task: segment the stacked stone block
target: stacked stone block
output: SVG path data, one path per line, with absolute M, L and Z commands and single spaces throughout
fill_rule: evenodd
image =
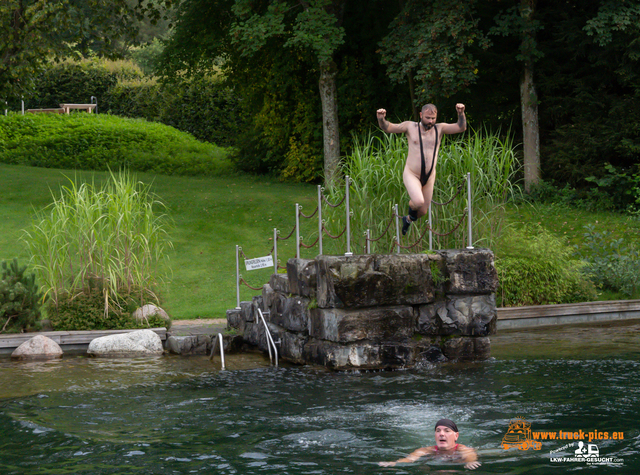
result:
M 498 284 L 493 253 L 486 249 L 436 251 L 432 254 L 396 255 L 321 256 L 314 260 L 290 259 L 287 264 L 287 274 L 274 274 L 259 296 L 235 309 L 227 312 L 228 324 L 242 332 L 245 341 L 267 352 L 267 341 L 263 323 L 258 320 L 258 308 L 263 312 L 271 333 L 278 345 L 281 358 L 300 364 L 316 364 L 339 370 L 352 369 L 386 369 L 411 367 L 428 362 L 439 362 L 455 360 L 483 360 L 490 356 L 489 335 L 495 334 L 497 317 L 494 293 Z

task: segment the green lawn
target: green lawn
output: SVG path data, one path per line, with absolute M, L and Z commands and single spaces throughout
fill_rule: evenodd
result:
M 137 179 L 152 185 L 152 190 L 167 207 L 174 224 L 170 234 L 175 248 L 169 255 L 172 272 L 171 280 L 162 292 L 165 307 L 174 319 L 209 318 L 224 318 L 226 309 L 235 307 L 235 245 L 240 244 L 248 258 L 266 256 L 273 245 L 273 228 L 277 227 L 285 238 L 295 223 L 295 202 L 303 204 L 305 214 L 314 210 L 317 197 L 316 187 L 309 185 L 282 184 L 265 178 L 246 176 L 212 178 L 174 177 L 136 173 Z M 23 260 L 27 258 L 25 246 L 20 240 L 21 231 L 28 226 L 34 209 L 41 209 L 51 202 L 51 190 L 58 194 L 59 187 L 70 177 L 89 180 L 93 175 L 97 182 L 108 177 L 107 173 L 99 172 L 94 173 L 5 165 L 0 166 L 0 259 L 10 259 L 16 256 Z M 269 269 L 248 272 L 241 269 L 244 278 L 256 288 L 267 281 L 271 273 Z M 280 263 L 286 266 L 286 260 L 295 255 L 293 238 L 279 244 Z M 242 286 L 241 299 L 247 300 L 257 293 Z M 310 223 L 306 223 L 302 228 L 309 237 Z M 305 251 L 303 257 L 311 257 L 312 251 Z
M 527 223 L 539 223 L 553 233 L 566 238 L 570 244 L 579 245 L 584 241 L 585 226 L 592 224 L 597 232 L 606 231 L 612 233 L 612 237 L 617 239 L 622 238 L 628 243 L 640 244 L 640 221 L 639 217 L 609 212 L 595 212 L 572 208 L 556 203 L 549 204 L 522 204 L 516 207 L 512 205 L 507 208 L 508 222 L 515 226 Z
M 217 178 L 175 177 L 136 173 L 138 179 L 151 185 L 154 193 L 166 204 L 174 225 L 170 233 L 174 247 L 169 256 L 172 272 L 171 278 L 162 292 L 165 307 L 175 319 L 223 318 L 226 310 L 235 306 L 235 245 L 240 244 L 248 258 L 265 256 L 271 251 L 274 226 L 280 229 L 282 238 L 288 235 L 295 223 L 294 203 L 303 204 L 305 214 L 311 214 L 316 207 L 317 191 L 313 185 L 283 184 L 268 178 L 241 176 Z M 51 202 L 51 191 L 56 193 L 68 178 L 104 180 L 108 175 L 102 172 L 90 173 L 7 165 L 0 166 L 0 259 L 10 259 L 17 255 L 23 262 L 27 257 L 25 246 L 19 239 L 22 230 L 28 226 L 34 209 L 41 209 Z M 566 237 L 573 244 L 581 244 L 584 225 L 592 223 L 600 230 L 608 230 L 627 240 L 640 243 L 640 223 L 636 218 L 612 213 L 591 213 L 556 205 L 521 205 L 508 207 L 508 221 L 513 224 L 539 222 L 554 233 Z M 247 272 L 241 267 L 241 274 L 251 284 L 257 288 L 269 279 L 272 269 Z M 296 253 L 293 238 L 279 244 L 279 255 L 282 266 Z M 307 242 L 314 241 L 318 223 L 315 219 L 303 220 L 301 233 Z M 248 300 L 258 293 L 242 286 L 241 299 Z M 314 257 L 313 250 L 303 250 L 302 257 Z

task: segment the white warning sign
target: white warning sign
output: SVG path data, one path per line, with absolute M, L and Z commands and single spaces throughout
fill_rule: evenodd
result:
M 262 268 L 273 267 L 273 258 L 270 254 L 268 256 L 251 259 L 245 259 L 245 265 L 247 271 L 260 269 Z

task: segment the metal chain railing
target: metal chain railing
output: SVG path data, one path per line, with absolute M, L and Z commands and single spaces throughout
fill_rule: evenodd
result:
M 466 208 L 463 214 L 457 224 L 449 231 L 445 233 L 439 233 L 431 228 L 430 224 L 427 223 L 422 233 L 419 237 L 413 244 L 405 246 L 398 242 L 394 242 L 394 245 L 397 245 L 401 248 L 406 249 L 410 249 L 416 246 L 421 243 L 426 233 L 430 231 L 434 234 L 438 236 L 443 237 L 447 236 L 455 232 L 461 225 L 467 215 L 467 211 Z
M 299 209 L 299 213 L 303 218 L 307 218 L 308 219 L 314 217 L 318 212 L 319 208 L 317 205 L 314 211 L 311 215 L 308 215 L 308 216 L 303 213 L 302 212 L 302 206 L 300 206 Z
M 440 203 L 433 200 L 432 201 L 431 203 L 435 205 L 442 206 L 446 205 L 452 202 L 460 193 L 464 186 L 464 183 L 461 183 L 458 188 L 456 192 L 454 194 L 448 201 Z
M 247 287 L 253 290 L 258 291 L 262 291 L 262 287 L 254 287 L 247 283 L 241 275 L 240 278 L 240 283 L 244 284 Z
M 320 237 L 318 236 L 314 242 L 312 244 L 308 245 L 307 245 L 302 242 L 300 242 L 300 246 L 301 246 L 307 249 L 313 248 L 319 241 Z
M 337 204 L 333 204 L 329 202 L 324 194 L 322 196 L 322 200 L 329 206 L 333 208 L 336 208 L 343 204 L 346 198 L 346 193 L 342 198 Z
M 346 231 L 346 225 L 345 227 L 342 231 L 341 233 L 336 236 L 331 235 L 327 229 L 326 229 L 323 224 L 322 228 L 323 232 L 330 238 L 333 239 L 337 239 L 341 237 Z
M 296 232 L 296 257 L 300 259 L 300 248 L 310 249 L 319 244 L 319 255 L 323 254 L 323 234 L 332 239 L 338 239 L 347 234 L 346 250 L 345 256 L 353 255 L 350 250 L 351 236 L 350 223 L 353 213 L 349 208 L 349 196 L 350 176 L 345 176 L 345 194 L 339 202 L 334 204 L 330 202 L 324 194 L 324 188 L 318 185 L 318 204 L 311 215 L 305 215 L 302 211 L 302 207 L 296 202 L 296 223 L 289 234 L 285 237 L 281 237 L 279 231 L 274 227 L 273 245 L 268 255 L 273 257 L 274 270 L 277 274 L 279 269 L 287 269 L 279 264 L 277 241 L 286 241 Z M 442 237 L 448 236 L 459 229 L 466 215 L 468 219 L 468 249 L 472 249 L 471 208 L 467 207 L 457 224 L 448 232 L 441 233 L 434 230 L 431 225 L 431 205 L 429 209 L 429 217 L 426 227 L 414 243 L 406 245 L 401 244 L 399 219 L 403 218 L 398 214 L 398 205 L 396 204 L 388 223 L 381 235 L 376 238 L 370 238 L 370 230 L 366 230 L 364 251 L 370 254 L 370 243 L 380 241 L 389 231 L 395 219 L 396 227 L 395 237 L 392 241 L 392 250 L 395 245 L 397 254 L 402 249 L 412 249 L 421 244 L 427 232 L 429 232 L 429 248 L 432 249 L 432 234 Z M 322 201 L 332 208 L 337 208 L 346 202 L 346 225 L 338 235 L 332 235 L 328 230 L 322 217 Z M 303 238 L 300 234 L 300 217 L 308 219 L 312 218 L 318 214 L 318 236 L 312 244 L 307 245 L 302 242 Z M 240 253 L 247 262 L 247 257 L 240 246 L 236 246 L 236 264 L 238 304 L 239 307 L 239 285 L 243 284 L 254 290 L 262 290 L 248 284 L 239 272 L 239 259 Z M 452 197 L 447 201 L 443 203 L 432 201 L 434 205 L 443 206 L 450 203 L 459 196 L 464 186 L 464 182 L 458 188 Z M 470 173 L 467 173 L 468 203 L 471 204 L 471 190 Z

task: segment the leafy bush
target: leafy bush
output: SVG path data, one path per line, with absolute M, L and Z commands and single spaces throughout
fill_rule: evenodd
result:
M 636 213 L 640 210 L 640 167 L 617 168 L 607 162 L 598 176 L 587 176 L 584 180 L 588 183 L 578 189 L 567 183 L 560 187 L 548 182 L 542 181 L 532 188 L 531 193 L 525 198 L 529 201 L 538 202 L 555 203 L 565 206 L 569 206 L 590 211 L 612 211 Z
M 160 87 L 158 95 L 163 97 L 163 103 L 162 112 L 159 118 L 160 122 L 191 134 L 198 139 L 214 143 L 219 146 L 230 146 L 236 144 L 239 130 L 244 127 L 239 98 L 234 91 L 217 79 L 204 77 L 175 85 L 164 85 Z
M 496 267 L 499 279 L 499 287 L 497 298 L 499 306 L 520 306 L 568 303 L 594 300 L 597 296 L 595 288 L 582 272 L 586 263 L 575 258 L 573 248 L 563 240 L 553 235 L 538 225 L 517 230 L 510 228 L 505 231 L 498 241 L 496 249 Z
M 123 296 L 117 300 L 116 304 L 109 307 L 108 312 L 104 311 L 104 298 L 101 291 L 94 289 L 93 293 L 84 293 L 73 296 L 69 294 L 60 295 L 56 304 L 50 302 L 47 308 L 52 327 L 57 331 L 132 329 L 139 328 L 140 324 L 135 322 L 131 315 L 137 307 L 129 296 Z M 166 327 L 168 323 L 160 317 L 154 316 L 148 318 L 148 326 L 152 328 L 159 327 Z
M 608 206 L 604 208 L 619 211 L 631 211 L 638 210 L 640 203 L 640 172 L 637 165 L 631 169 L 619 169 L 607 162 L 604 167 L 604 172 L 600 177 L 591 176 L 587 177 L 586 181 L 594 183 L 597 188 L 597 193 Z
M 614 239 L 608 231 L 596 232 L 594 225 L 586 225 L 584 236 L 584 248 L 581 253 L 583 259 L 588 263 L 584 271 L 599 288 L 620 293 L 627 297 L 635 297 L 640 289 L 640 251 L 634 246 L 625 244 L 622 238 Z
M 156 212 L 163 204 L 150 194 L 149 188 L 127 173 L 112 176 L 100 189 L 88 183 L 63 187 L 60 197 L 56 197 L 50 206 L 37 214 L 23 238 L 31 255 L 33 266 L 53 307 L 77 301 L 82 302 L 81 296 L 96 304 L 105 316 L 122 307 L 122 302 L 134 296 L 139 304 L 151 302 L 159 303 L 156 288 L 163 275 L 164 252 L 172 245 L 167 236 L 167 217 Z
M 200 142 L 187 134 L 161 124 L 147 122 L 143 120 L 126 119 L 100 114 L 77 114 L 67 115 L 31 114 L 23 115 L 13 114 L 8 116 L 0 116 L 0 135 L 6 139 L 0 143 L 0 162 L 54 168 L 100 170 L 127 168 L 133 171 L 144 171 L 173 175 L 223 175 L 231 172 L 232 165 L 226 158 L 227 151 L 211 144 Z
M 6 261 L 2 261 L 2 278 L 0 282 L 0 334 L 6 331 L 13 332 L 19 332 L 35 328 L 40 317 L 40 303 L 42 296 L 35 282 L 35 273 L 26 274 L 26 266 L 19 266 L 17 259 L 13 259 L 9 265 Z

